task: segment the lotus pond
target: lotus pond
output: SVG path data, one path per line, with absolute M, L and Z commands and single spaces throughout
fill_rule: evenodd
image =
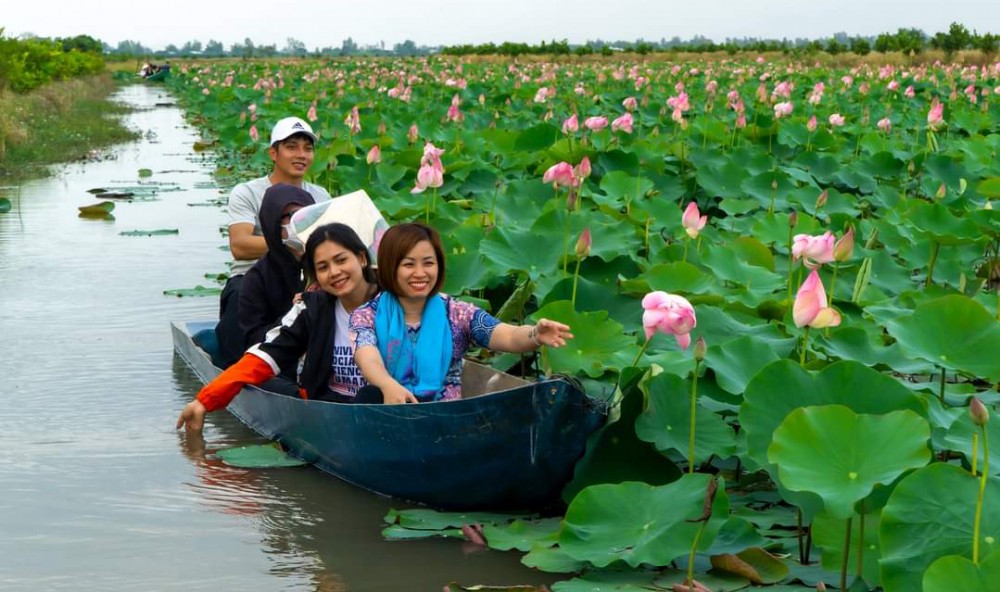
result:
M 320 137 L 311 179 L 336 194 L 364 187 L 390 220 L 427 220 L 447 237 L 447 290 L 514 322 L 547 317 L 571 324 L 576 336 L 566 348 L 542 352 L 536 367 L 573 376 L 614 402 L 612 423 L 596 437 L 564 495 L 569 507 L 561 519 L 394 511 L 386 537 L 459 536 L 499 549 L 519 549 L 530 567 L 566 575 L 553 590 L 703 590 L 845 588 L 894 592 L 987 590 L 1000 574 L 1000 426 L 988 420 L 1000 380 L 1000 219 L 989 202 L 1000 195 L 1000 65 L 861 66 L 845 69 L 760 58 L 752 61 L 658 62 L 594 61 L 561 63 L 451 60 L 188 64 L 168 84 L 219 158 L 217 174 L 234 180 L 268 169 L 263 140 L 276 120 L 291 114 L 308 117 Z M 643 298 L 653 291 L 684 297 L 697 322 L 684 328 L 644 311 Z M 437 176 L 419 174 L 433 149 L 443 150 Z M 510 369 L 518 359 L 496 355 L 489 363 Z

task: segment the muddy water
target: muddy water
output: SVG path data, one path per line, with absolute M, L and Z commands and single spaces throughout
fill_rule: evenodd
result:
M 444 540 L 392 543 L 381 540 L 382 518 L 393 502 L 354 488 L 312 468 L 253 471 L 228 468 L 205 456 L 217 448 L 260 441 L 226 412 L 210 416 L 202 439 L 189 438 L 172 429 L 177 413 L 201 385 L 173 352 L 168 322 L 175 319 L 211 318 L 217 313 L 218 297 L 184 298 L 165 296 L 164 290 L 214 284 L 204 274 L 224 271 L 228 255 L 219 229 L 226 219 L 222 208 L 202 205 L 221 196 L 212 183 L 210 157 L 191 151 L 197 135 L 161 88 L 140 85 L 124 88 L 117 98 L 137 108 L 126 123 L 143 133 L 143 140 L 114 149 L 107 159 L 64 167 L 52 178 L 27 184 L 12 193 L 14 211 L 0 215 L 0 576 L 0 589 L 7 591 L 230 590 L 251 591 L 440 590 L 448 581 L 491 585 L 548 582 L 552 579 L 519 565 L 520 553 L 471 552 L 459 542 Z M 154 200 L 117 203 L 111 220 L 80 219 L 76 207 L 99 201 L 85 191 L 97 187 L 120 189 L 158 187 Z M 121 232 L 164 229 L 179 232 L 160 236 L 124 236 Z M 138 178 L 142 167 L 154 171 L 151 177 Z

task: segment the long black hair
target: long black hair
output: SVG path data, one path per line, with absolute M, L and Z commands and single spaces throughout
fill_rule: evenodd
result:
M 316 280 L 314 255 L 319 245 L 325 242 L 330 241 L 340 245 L 360 258 L 363 257 L 362 276 L 370 284 L 378 286 L 377 278 L 372 265 L 372 258 L 367 248 L 357 234 L 351 227 L 341 223 L 332 223 L 320 227 L 311 234 L 306 242 L 303 262 L 308 284 Z

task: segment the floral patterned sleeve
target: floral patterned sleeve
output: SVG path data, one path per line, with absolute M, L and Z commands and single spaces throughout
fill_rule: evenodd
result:
M 379 345 L 375 331 L 375 315 L 377 308 L 377 300 L 373 300 L 364 304 L 353 311 L 350 318 L 350 334 L 349 338 L 353 343 L 355 351 L 362 346 L 370 345 L 376 347 Z
M 458 355 L 463 355 L 471 342 L 481 347 L 488 347 L 494 330 L 502 322 L 475 305 L 452 298 L 450 302 L 450 318 L 455 339 L 454 346 L 462 352 Z

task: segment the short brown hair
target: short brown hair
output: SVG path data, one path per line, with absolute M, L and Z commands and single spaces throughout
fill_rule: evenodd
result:
M 418 243 L 425 240 L 429 241 L 435 253 L 437 259 L 438 275 L 430 294 L 435 294 L 440 290 L 445 278 L 445 263 L 443 246 L 439 233 L 431 227 L 420 223 L 402 223 L 391 227 L 385 233 L 379 243 L 377 257 L 378 261 L 377 272 L 378 282 L 382 288 L 398 297 L 402 291 L 397 282 L 397 270 L 402 261 Z

